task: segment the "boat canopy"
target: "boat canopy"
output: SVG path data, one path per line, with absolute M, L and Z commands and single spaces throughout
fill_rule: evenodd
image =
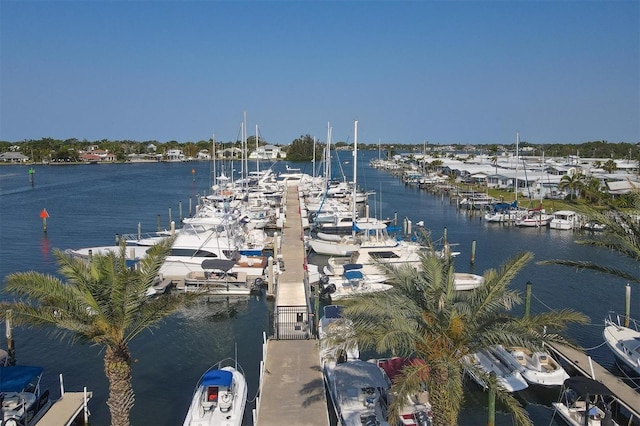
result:
M 220 270 L 226 273 L 237 263 L 233 260 L 221 259 L 205 259 L 201 265 L 202 269 L 209 270 Z
M 205 373 L 202 379 L 201 385 L 206 386 L 214 386 L 231 387 L 233 374 L 229 371 L 225 370 L 210 370 Z
M 382 360 L 378 361 L 378 366 L 383 369 L 389 378 L 394 381 L 395 377 L 399 375 L 406 366 L 412 366 L 417 367 L 421 366 L 426 365 L 425 361 L 421 359 L 417 358 L 411 358 L 395 357 L 390 359 Z M 427 379 L 425 371 L 425 380 Z
M 588 395 L 599 395 L 608 396 L 613 395 L 612 391 L 610 390 L 602 383 L 584 376 L 576 376 L 565 380 L 564 384 L 565 388 L 570 388 L 577 392 L 581 397 L 585 397 Z
M 363 265 L 361 264 L 346 264 L 342 267 L 344 271 L 348 271 L 358 269 L 362 269 Z
M 382 370 L 376 364 L 360 360 L 355 360 L 340 364 L 334 368 L 335 382 L 336 388 L 344 390 L 349 389 L 370 387 L 381 388 L 385 389 L 389 387 Z
M 9 366 L 0 368 L 0 392 L 21 392 L 30 384 L 36 384 L 43 371 L 43 367 L 33 366 Z

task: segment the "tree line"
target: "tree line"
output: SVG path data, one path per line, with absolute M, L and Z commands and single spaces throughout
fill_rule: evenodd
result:
M 132 140 L 111 140 L 105 139 L 90 141 L 86 139 L 58 139 L 46 137 L 39 139 L 32 139 L 16 142 L 0 141 L 0 153 L 16 150 L 36 162 L 44 160 L 79 162 L 79 154 L 93 146 L 116 155 L 119 161 L 125 161 L 128 154 L 141 154 L 150 153 L 151 144 L 156 148 L 155 153 L 163 153 L 172 149 L 181 149 L 187 157 L 195 157 L 199 151 L 211 151 L 213 140 L 205 140 L 181 142 L 174 140 L 163 142 L 155 140 L 138 141 Z M 553 157 L 565 157 L 571 155 L 594 158 L 640 160 L 640 143 L 611 143 L 603 140 L 586 142 L 579 144 L 534 144 L 524 141 L 519 144 L 520 155 L 529 155 Z M 387 157 L 400 152 L 425 153 L 438 156 L 454 152 L 475 155 L 483 154 L 496 155 L 501 152 L 515 152 L 515 144 L 500 145 L 496 144 L 450 144 L 444 145 L 425 142 L 418 144 L 378 143 L 372 144 L 358 143 L 358 150 L 378 150 Z M 313 159 L 315 149 L 315 158 L 320 159 L 326 146 L 326 142 L 313 138 L 309 133 L 294 139 L 290 144 L 273 144 L 286 153 L 288 161 L 309 161 Z M 256 144 L 256 136 L 248 136 L 246 143 L 248 153 L 255 150 L 257 146 L 263 146 L 270 143 L 259 136 Z M 216 141 L 216 149 L 241 148 L 244 143 L 240 140 L 233 141 Z M 337 149 L 352 149 L 353 143 L 338 141 L 332 145 Z

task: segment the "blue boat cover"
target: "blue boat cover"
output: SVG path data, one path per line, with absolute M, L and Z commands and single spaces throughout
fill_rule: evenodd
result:
M 36 381 L 43 371 L 43 367 L 29 366 L 8 366 L 6 367 L 0 367 L 0 392 L 21 392 L 31 383 Z
M 205 373 L 202 379 L 201 384 L 205 386 L 217 386 L 230 387 L 232 383 L 232 372 L 225 370 L 210 370 Z
M 361 271 L 355 270 L 348 270 L 350 271 L 345 271 L 344 274 L 345 278 L 349 280 L 363 279 L 363 275 Z
M 362 264 L 346 264 L 343 266 L 343 270 L 346 271 L 357 269 L 361 269 L 362 268 Z
M 327 305 L 323 307 L 324 313 L 324 317 L 326 318 L 330 318 L 335 319 L 342 318 L 342 307 L 337 305 Z

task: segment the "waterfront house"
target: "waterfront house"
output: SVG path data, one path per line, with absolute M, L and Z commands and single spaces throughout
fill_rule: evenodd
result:
M 4 153 L 0 153 L 0 162 L 9 163 L 25 163 L 29 161 L 29 157 L 26 156 L 16 152 L 6 152 Z

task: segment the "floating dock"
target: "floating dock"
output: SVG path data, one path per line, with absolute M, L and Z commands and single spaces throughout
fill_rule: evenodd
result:
M 549 348 L 583 375 L 594 379 L 604 384 L 614 395 L 617 401 L 629 411 L 636 419 L 640 419 L 640 394 L 628 385 L 619 377 L 614 375 L 591 359 L 582 351 L 557 343 L 547 343 Z

